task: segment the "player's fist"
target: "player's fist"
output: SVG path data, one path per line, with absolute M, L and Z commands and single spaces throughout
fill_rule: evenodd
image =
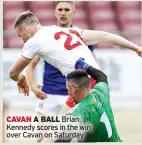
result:
M 88 70 L 86 69 L 90 66 L 85 62 L 84 61 L 85 59 L 81 57 L 81 58 L 78 59 L 75 64 L 75 68 L 76 70 L 79 69 Z

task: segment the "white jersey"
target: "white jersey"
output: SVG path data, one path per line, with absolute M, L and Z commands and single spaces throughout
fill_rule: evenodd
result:
M 38 55 L 50 64 L 59 69 L 64 76 L 68 76 L 66 75 L 76 69 L 74 68 L 76 60 L 80 58 L 81 57 L 85 58 L 85 61 L 90 65 L 96 68 L 100 68 L 99 67 L 97 63 L 93 57 L 90 50 L 88 48 L 81 37 L 81 34 L 83 30 L 78 28 L 64 28 L 53 25 L 54 26 L 47 26 L 43 27 L 36 32 L 35 35 L 26 42 L 22 51 L 22 56 L 26 57 L 26 58 L 30 59 L 34 58 L 34 56 Z

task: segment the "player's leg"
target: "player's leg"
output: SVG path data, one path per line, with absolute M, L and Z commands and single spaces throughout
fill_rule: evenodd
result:
M 60 95 L 56 95 L 48 94 L 48 95 L 47 99 L 43 100 L 38 99 L 37 103 L 36 108 L 35 110 L 38 116 L 38 117 L 45 116 L 57 116 L 57 113 L 58 115 L 63 105 L 64 103 L 65 105 L 66 98 L 69 96 L 62 95 L 64 96 Z M 42 138 L 40 138 L 36 141 L 39 142 L 40 142 L 44 139 Z M 45 125 L 45 123 L 40 123 L 39 121 L 38 125 Z M 44 133 L 48 131 L 43 131 L 43 133 L 42 131 L 43 135 L 44 137 Z M 47 121 L 46 124 L 47 126 Z
M 38 118 L 42 118 L 40 117 L 43 116 L 49 115 L 49 114 L 48 110 L 45 109 L 45 105 L 44 104 L 46 103 L 47 99 L 43 100 L 39 99 L 38 98 L 35 110 L 36 114 L 38 117 Z M 44 140 L 44 135 L 45 131 L 38 131 L 38 133 L 42 133 L 42 137 L 37 139 L 37 141 L 38 143 L 42 142 L 43 138 Z M 40 122 L 39 123 L 38 121 L 37 126 L 44 126 L 44 123 Z M 50 97 L 50 96 L 51 95 L 47 96 Z
M 71 108 L 75 106 L 75 103 L 72 98 L 73 97 L 67 96 L 66 97 L 64 96 L 58 96 L 58 99 L 59 101 L 59 97 L 60 97 L 60 101 L 57 103 L 61 104 L 62 101 L 62 108 L 61 108 L 59 112 L 58 110 L 58 114 L 59 116 L 62 115 L 60 116 L 67 114 Z M 43 138 L 45 139 L 40 142 L 45 143 L 54 142 L 54 139 L 48 138 Z M 77 140 L 75 139 L 73 139 L 72 142 L 77 142 Z M 57 97 L 53 96 L 56 97 L 53 99 L 57 98 Z
M 62 107 L 59 113 L 59 115 L 66 115 L 69 111 L 71 108 L 70 106 L 69 106 L 65 103 Z
M 69 111 L 71 108 L 75 106 L 75 102 L 73 100 L 71 96 L 68 96 L 65 103 L 62 107 L 59 113 L 59 115 L 66 115 Z

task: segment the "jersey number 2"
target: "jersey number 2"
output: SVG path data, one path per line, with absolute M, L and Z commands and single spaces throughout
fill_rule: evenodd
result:
M 101 120 L 100 121 L 104 123 L 106 128 L 109 139 L 112 135 L 112 129 L 108 118 L 105 112 L 104 112 L 101 117 Z
M 59 40 L 61 36 L 61 35 L 65 35 L 67 38 L 64 44 L 64 47 L 68 50 L 70 50 L 77 47 L 82 45 L 81 42 L 77 41 L 75 42 L 77 43 L 71 44 L 72 40 L 73 39 L 71 35 L 62 31 L 59 32 L 55 33 L 54 38 L 57 40 Z M 83 39 L 82 39 L 80 35 L 77 31 L 70 29 L 69 28 L 69 32 L 72 34 L 74 34 L 78 37 L 85 43 Z

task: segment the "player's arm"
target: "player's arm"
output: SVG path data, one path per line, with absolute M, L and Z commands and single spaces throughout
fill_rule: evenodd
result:
M 97 63 L 99 67 L 100 68 L 101 68 L 100 64 L 96 55 L 95 50 L 94 51 L 93 49 L 92 54 Z
M 26 72 L 27 79 L 29 83 L 31 90 L 33 91 L 37 98 L 42 99 L 42 100 L 46 98 L 47 98 L 46 92 L 45 94 L 43 91 L 41 91 L 40 87 L 43 85 L 36 85 L 34 77 L 34 72 L 35 68 L 40 60 L 40 57 L 38 55 L 33 58 L 33 59 L 27 67 Z
M 132 50 L 136 52 L 139 56 L 142 56 L 142 47 L 139 46 L 135 44 L 120 36 L 112 33 L 102 31 L 88 30 L 83 30 L 82 32 L 82 36 L 86 43 L 86 45 L 92 45 L 102 42 L 109 43 L 120 46 L 121 47 L 127 48 Z
M 20 56 L 16 62 L 14 63 L 16 64 L 13 64 L 9 72 L 9 76 L 12 80 L 17 81 L 21 80 L 24 76 L 21 72 L 22 72 L 27 65 L 31 62 L 31 59 L 28 59 L 22 56 Z
M 17 81 L 17 85 L 19 90 L 19 93 L 24 93 L 25 96 L 29 96 L 29 86 L 26 78 L 22 73 L 22 72 L 26 66 L 30 63 L 31 60 L 29 59 L 23 58 L 25 57 L 20 56 L 16 62 L 11 68 L 9 72 L 9 76 L 12 80 Z
M 86 72 L 95 80 L 96 80 L 96 83 L 103 82 L 107 83 L 108 85 L 107 77 L 103 72 L 91 66 L 88 66 L 87 70 L 86 68 Z
M 20 74 L 24 69 L 31 61 L 36 55 L 38 55 L 39 52 L 40 54 L 40 47 L 36 45 L 33 45 L 35 44 L 31 41 L 33 40 L 30 40 L 25 43 L 23 48 L 22 51 L 21 55 L 15 63 L 14 63 L 9 72 L 9 76 L 12 80 L 17 81 L 19 81 L 22 75 Z
M 35 56 L 39 54 L 43 54 L 43 51 L 41 47 L 39 47 L 41 46 L 32 42 L 32 39 L 31 39 L 25 43 L 23 49 L 22 48 L 22 53 L 18 60 L 17 60 L 11 68 L 9 72 L 9 76 L 12 80 L 17 81 L 19 82 L 17 83 L 19 88 L 23 88 L 21 89 L 24 90 L 23 94 L 29 95 L 29 85 L 28 85 L 26 77 L 20 73 L 24 70 L 24 69 L 31 61 Z
M 103 72 L 97 69 L 92 67 L 93 66 L 89 66 L 85 61 L 84 63 L 84 58 L 81 58 L 77 60 L 75 65 L 75 69 L 82 69 L 86 71 L 95 81 L 96 79 L 96 83 L 103 82 L 107 83 L 108 85 L 107 77 Z
M 27 79 L 31 88 L 33 88 L 31 87 L 37 85 L 35 84 L 34 73 L 35 68 L 40 60 L 40 58 L 37 54 L 37 56 L 35 56 L 28 66 L 27 65 L 26 72 Z
M 97 63 L 100 69 L 100 64 L 97 58 L 95 53 L 95 49 L 94 45 L 89 45 L 88 47 L 90 51 L 91 51 L 93 56 Z

